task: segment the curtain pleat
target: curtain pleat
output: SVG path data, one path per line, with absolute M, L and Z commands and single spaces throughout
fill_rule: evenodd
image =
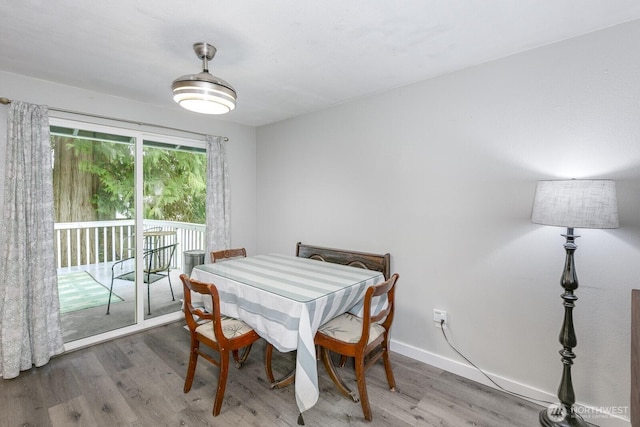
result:
M 47 108 L 14 100 L 9 107 L 4 189 L 4 202 L 3 219 L 0 229 L 3 243 L 0 247 L 0 356 L 0 374 L 6 379 L 17 377 L 20 371 L 47 364 L 51 357 L 64 351 L 63 339 L 60 322 L 58 293 L 54 249 L 53 191 L 52 180 L 52 155 Z
M 229 225 L 230 221 L 229 196 L 229 175 L 226 154 L 226 144 L 223 137 L 213 136 L 207 136 L 207 160 L 206 221 L 206 242 L 207 258 L 209 252 L 229 248 L 230 242 L 230 234 Z

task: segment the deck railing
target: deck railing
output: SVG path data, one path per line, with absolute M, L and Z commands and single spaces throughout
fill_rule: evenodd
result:
M 134 220 L 112 220 L 106 221 L 59 223 L 54 225 L 57 268 L 114 262 L 134 255 L 135 239 Z M 175 233 L 162 236 L 163 244 L 178 243 L 172 264 L 172 268 L 182 268 L 183 252 L 189 250 L 204 250 L 205 245 L 204 240 L 205 225 L 170 221 L 144 220 L 144 229 L 152 228 Z

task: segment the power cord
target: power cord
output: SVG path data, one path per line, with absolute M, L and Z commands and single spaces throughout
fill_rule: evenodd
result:
M 517 393 L 507 389 L 497 383 L 487 374 L 480 368 L 465 356 L 452 344 L 447 336 L 444 328 L 445 320 L 441 318 L 440 323 L 440 328 L 445 339 L 447 343 L 456 353 L 477 370 L 499 389 L 504 392 L 508 394 L 541 403 L 545 403 L 551 405 L 557 405 L 557 402 L 551 402 L 546 400 L 534 398 L 529 396 Z M 573 414 L 575 416 L 586 422 L 582 416 L 578 413 L 574 411 Z
M 483 375 L 493 384 L 499 389 L 509 394 L 519 397 L 531 400 L 542 403 L 546 403 L 550 405 L 555 403 L 540 399 L 539 399 L 517 393 L 506 389 L 497 383 L 487 374 L 480 368 L 465 356 L 452 344 L 447 336 L 444 327 L 445 322 L 443 318 L 440 322 L 440 328 L 445 339 L 448 344 L 456 353 L 477 370 Z
M 447 334 L 444 330 L 444 319 L 440 319 L 440 329 L 445 340 L 453 350 L 469 364 L 475 368 L 490 381 L 494 385 L 504 392 L 513 396 L 522 397 L 520 398 L 536 401 L 534 402 L 546 403 L 550 405 L 557 405 L 557 402 L 549 402 L 548 400 L 540 399 L 515 392 L 515 391 L 508 390 L 496 382 L 485 372 L 463 354 L 453 345 L 447 336 Z M 582 416 L 578 413 L 574 411 L 573 414 L 575 416 L 586 422 Z

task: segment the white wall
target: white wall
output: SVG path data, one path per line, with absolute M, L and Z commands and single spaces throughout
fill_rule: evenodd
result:
M 92 92 L 49 82 L 24 77 L 0 71 L 0 96 L 22 101 L 45 105 L 55 108 L 153 124 L 206 134 L 219 135 L 228 137 L 227 154 L 230 172 L 231 200 L 231 233 L 232 245 L 246 247 L 249 253 L 255 253 L 256 219 L 256 149 L 254 128 L 221 121 L 211 117 L 189 112 L 171 104 L 173 108 L 162 108 L 125 99 Z M 4 165 L 4 139 L 6 135 L 6 118 L 0 121 L 1 146 L 0 151 L 0 165 Z M 7 106 L 0 106 L 0 118 L 6 117 Z M 51 110 L 50 116 L 66 116 Z M 170 91 L 166 88 L 162 88 L 167 90 L 167 96 L 170 100 Z M 180 135 L 180 133 L 166 131 L 170 134 Z M 139 129 L 146 130 L 154 128 Z
M 639 287 L 640 261 L 640 20 L 492 62 L 301 117 L 257 129 L 257 252 L 277 252 L 293 254 L 296 242 L 374 252 L 391 252 L 393 271 L 400 273 L 397 314 L 393 333 L 394 349 L 473 378 L 481 378 L 450 350 L 432 320 L 432 308 L 442 308 L 449 313 L 449 334 L 455 345 L 477 365 L 502 378 L 506 386 L 532 395 L 554 397 L 562 374 L 558 338 L 563 312 L 559 280 L 564 261 L 562 229 L 531 224 L 530 215 L 536 180 L 556 178 L 609 178 L 617 180 L 621 227 L 616 230 L 579 230 L 576 266 L 580 282 L 575 317 L 578 346 L 573 378 L 578 402 L 596 407 L 629 405 L 630 289 Z M 587 420 L 600 425 L 629 425 L 609 417 Z

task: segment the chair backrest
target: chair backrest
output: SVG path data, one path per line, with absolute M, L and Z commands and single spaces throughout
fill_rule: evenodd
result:
M 219 344 L 223 344 L 227 339 L 224 335 L 222 328 L 221 316 L 218 290 L 214 284 L 202 282 L 188 277 L 186 274 L 181 274 L 180 278 L 183 284 L 184 306 L 185 320 L 192 335 L 202 320 L 211 320 L 213 324 L 214 333 Z M 204 306 L 193 306 L 191 291 L 205 296 L 210 296 L 212 301 L 211 312 L 205 310 Z
M 240 257 L 246 257 L 246 252 L 245 248 L 237 248 L 235 249 L 228 249 L 216 251 L 212 251 L 210 255 L 211 255 L 211 260 L 213 263 L 228 259 Z
M 382 272 L 386 280 L 390 278 L 390 253 L 378 254 L 337 249 L 323 247 L 304 244 L 298 242 L 296 248 L 296 256 L 334 263 L 352 266 Z
M 370 324 L 376 322 L 381 324 L 386 330 L 390 329 L 393 320 L 395 307 L 395 286 L 399 277 L 399 273 L 394 273 L 389 279 L 382 283 L 369 287 L 365 293 L 363 313 L 363 333 L 361 339 L 361 344 L 366 345 L 368 338 Z M 372 301 L 374 297 L 380 297 L 386 294 L 387 298 L 387 305 L 376 313 L 371 314 Z
M 174 255 L 178 243 L 168 245 L 144 251 L 144 268 L 145 273 L 151 273 L 163 271 L 166 271 L 170 268 Z

